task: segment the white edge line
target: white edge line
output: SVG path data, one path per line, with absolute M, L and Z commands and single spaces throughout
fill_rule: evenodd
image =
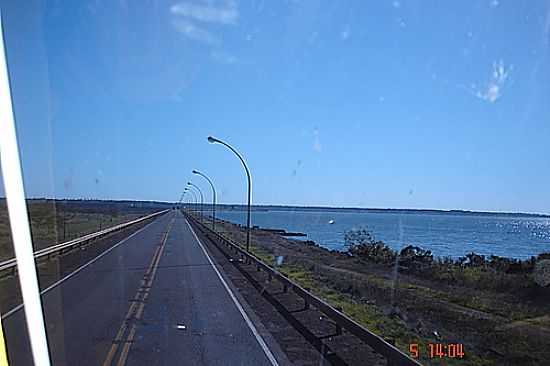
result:
M 50 360 L 43 313 L 35 264 L 23 182 L 12 102 L 6 52 L 5 52 L 3 27 L 0 13 L 0 155 L 4 185 L 14 249 L 19 270 L 19 280 L 23 302 L 27 304 L 25 315 L 33 360 L 35 366 L 47 366 L 51 364 Z
M 272 365 L 278 366 L 278 363 L 271 351 L 244 310 L 242 306 L 237 299 L 229 287 L 210 257 L 202 243 L 189 223 L 184 216 L 184 219 L 208 260 L 210 264 L 216 273 L 218 277 L 227 291 L 250 329 Z
M 44 294 L 75 275 L 85 268 L 92 264 L 105 255 L 137 234 L 144 230 L 149 226 L 153 224 L 156 220 L 146 225 L 122 240 L 117 243 L 97 256 L 93 259 L 78 268 L 72 272 L 61 279 L 55 282 L 40 292 L 40 295 L 44 295 Z M 13 308 L 9 311 L 4 314 L 2 314 L 1 319 L 3 320 L 7 318 L 22 308 L 23 308 L 24 304 L 22 303 Z

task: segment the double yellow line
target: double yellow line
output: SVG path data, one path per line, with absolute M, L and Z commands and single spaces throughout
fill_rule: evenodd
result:
M 136 330 L 136 324 L 135 320 L 139 320 L 142 317 L 146 301 L 149 296 L 151 288 L 168 236 L 174 221 L 173 218 L 160 244 L 156 248 L 150 264 L 141 281 L 141 284 L 136 294 L 132 300 L 130 306 L 105 359 L 102 366 L 112 366 L 120 344 L 123 344 L 116 366 L 121 366 L 125 365 L 131 345 L 134 339 Z M 129 332 L 126 332 L 129 326 L 130 326 Z

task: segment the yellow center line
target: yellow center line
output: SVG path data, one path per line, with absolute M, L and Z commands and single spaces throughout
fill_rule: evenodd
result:
M 153 267 L 153 269 L 149 283 L 148 288 L 144 291 L 144 295 L 142 301 L 139 305 L 134 319 L 141 319 L 144 310 L 145 302 L 147 299 L 150 292 L 150 285 L 151 285 L 156 273 L 164 247 L 164 242 L 165 244 L 167 237 L 167 233 L 160 248 L 160 252 L 156 259 L 156 263 Z M 134 323 L 131 328 L 125 343 L 121 352 L 119 360 L 116 366 L 124 366 L 127 360 L 127 359 L 131 344 L 133 342 L 136 330 L 136 324 Z
M 134 338 L 134 337 L 136 330 L 135 324 L 134 324 L 131 329 L 128 336 L 127 341 L 124 346 L 121 352 L 121 353 L 117 366 L 124 366 L 126 362 L 130 348 L 130 345 Z
M 107 366 L 111 365 L 113 359 L 118 348 L 118 345 L 122 339 L 122 337 L 126 331 L 128 324 L 129 320 L 130 320 L 140 296 L 140 292 L 138 292 L 133 298 L 129 308 L 121 325 L 117 333 L 105 360 L 102 366 Z M 156 256 L 160 247 L 157 247 L 154 254 L 153 259 L 146 273 L 147 274 L 153 265 L 155 256 Z M 140 288 L 148 282 L 146 280 L 142 280 Z
M 145 301 L 148 297 L 151 286 L 166 242 L 174 220 L 172 220 L 160 244 L 156 248 L 150 264 L 141 281 L 141 285 L 133 299 L 131 304 L 121 326 L 118 331 L 105 360 L 102 366 L 111 366 L 119 346 L 123 340 L 123 335 L 125 334 L 134 313 L 137 309 L 134 319 L 140 319 L 143 312 Z M 136 325 L 132 324 L 130 331 L 124 342 L 125 343 L 123 348 L 117 365 L 124 365 L 126 361 L 130 347 L 130 345 L 134 338 Z
M 148 297 L 151 287 L 153 281 L 156 274 L 157 269 L 168 237 L 168 233 L 171 229 L 172 223 L 171 223 L 162 243 L 157 257 L 149 280 L 149 284 L 145 292 L 143 297 L 143 301 L 139 304 L 135 319 L 141 319 L 144 309 L 145 305 L 145 301 Z M 117 366 L 124 366 L 127 360 L 128 355 L 131 345 L 133 341 L 136 330 L 136 325 L 137 324 L 133 323 L 127 338 L 122 350 Z

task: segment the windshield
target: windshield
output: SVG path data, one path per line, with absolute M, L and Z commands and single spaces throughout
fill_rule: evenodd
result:
M 5 360 L 10 365 L 419 365 L 546 365 L 550 356 L 550 209 L 549 182 L 550 4 L 546 1 L 519 2 L 499 0 L 450 2 L 386 1 L 297 1 L 192 0 L 43 2 L 0 1 L 4 50 L 0 67 L 0 152 L 2 160 L 0 199 L 0 307 Z

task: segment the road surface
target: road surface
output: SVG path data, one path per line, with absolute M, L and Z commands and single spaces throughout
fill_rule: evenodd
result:
M 42 295 L 52 365 L 278 365 L 269 345 L 261 335 L 222 274 L 218 271 L 208 253 L 181 213 L 172 211 L 149 224 L 95 259 L 76 273 Z M 10 365 L 32 365 L 23 311 L 18 311 L 3 320 Z

